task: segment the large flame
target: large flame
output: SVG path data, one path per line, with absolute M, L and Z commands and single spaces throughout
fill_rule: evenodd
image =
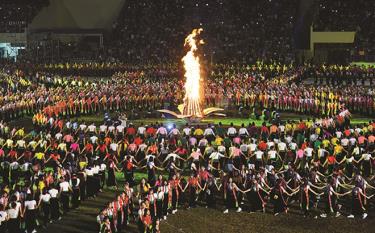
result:
M 197 45 L 204 44 L 203 40 L 197 40 L 196 37 L 204 30 L 200 28 L 201 29 L 194 29 L 191 34 L 186 37 L 184 46 L 190 46 L 190 49 L 187 53 L 182 59 L 184 65 L 185 73 L 184 75 L 186 79 L 185 86 L 185 93 L 183 113 L 185 115 L 189 115 L 195 117 L 202 117 L 202 112 L 200 104 L 201 100 L 200 91 L 200 83 L 201 79 L 199 57 L 195 53 L 198 49 Z

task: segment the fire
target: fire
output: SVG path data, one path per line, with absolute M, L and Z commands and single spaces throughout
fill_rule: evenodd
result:
M 204 44 L 203 40 L 197 40 L 196 37 L 204 30 L 200 28 L 201 29 L 194 29 L 190 35 L 185 38 L 185 46 L 189 46 L 190 50 L 187 53 L 182 59 L 184 66 L 185 72 L 184 77 L 186 78 L 185 87 L 185 95 L 183 109 L 183 115 L 189 115 L 195 117 L 202 117 L 202 110 L 200 105 L 201 101 L 200 91 L 200 85 L 201 77 L 200 68 L 199 57 L 195 54 L 198 48 L 197 45 Z

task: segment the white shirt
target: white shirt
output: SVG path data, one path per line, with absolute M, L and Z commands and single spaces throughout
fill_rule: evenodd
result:
M 252 153 L 253 152 L 256 150 L 257 146 L 257 144 L 253 143 L 252 143 L 248 145 L 248 147 Z
M 88 177 L 89 176 L 93 176 L 93 170 L 91 169 L 86 169 L 85 171 Z
M 218 160 L 223 157 L 226 157 L 224 155 L 218 152 L 214 152 L 208 157 L 213 160 Z
M 61 139 L 63 135 L 59 132 L 59 133 L 56 134 L 55 137 L 58 141 L 59 140 Z
M 293 138 L 290 136 L 286 136 L 288 137 L 285 137 L 286 142 L 290 144 L 291 143 Z
M 229 127 L 231 128 L 228 128 L 227 133 L 229 135 L 233 135 L 237 134 L 237 130 L 233 127 Z
M 218 152 L 225 153 L 226 149 L 224 146 L 220 145 L 219 147 L 218 145 Z
M 90 137 L 91 142 L 94 144 L 95 144 L 98 139 L 98 137 L 94 135 Z
M 328 152 L 327 150 L 323 149 L 318 149 L 318 157 L 320 158 L 324 156 L 324 154 Z
M 3 211 L 0 211 L 0 225 L 2 225 L 2 223 L 6 221 L 8 215 L 7 212 Z
M 92 124 L 93 125 L 89 125 L 88 128 L 89 132 L 95 132 L 96 128 L 96 126 Z
M 345 138 L 341 139 L 341 145 L 344 146 L 348 146 L 349 144 L 349 139 Z
M 100 168 L 100 167 L 98 164 L 96 167 L 95 165 L 92 169 L 94 175 L 97 174 L 99 174 Z
M 100 125 L 99 128 L 100 132 L 105 132 L 107 130 L 107 126 L 105 125 Z
M 274 150 L 270 150 L 269 152 L 268 150 L 268 157 L 271 159 L 275 159 L 276 157 L 276 153 L 278 153 Z
M 289 144 L 289 148 L 292 150 L 296 150 L 297 146 L 298 145 L 294 142 L 292 142 Z
M 269 149 L 275 145 L 276 144 L 272 141 L 268 142 L 267 143 L 267 148 Z
M 279 127 L 278 127 L 280 132 L 284 132 L 285 130 L 285 126 L 283 125 L 279 125 Z
M 113 151 L 117 151 L 118 145 L 119 144 L 113 143 L 110 144 L 110 149 Z
M 356 138 L 353 137 L 349 139 L 351 145 L 355 145 L 357 141 Z
M 119 133 L 123 133 L 124 131 L 124 129 L 125 127 L 121 125 L 118 125 L 116 128 L 117 132 Z
M 367 153 L 363 154 L 362 155 L 362 156 L 365 161 L 369 161 L 371 158 L 372 157 L 371 154 Z
M 59 184 L 60 188 L 63 192 L 68 192 L 69 190 L 70 185 L 69 184 L 67 181 L 65 181 Z
M 86 129 L 87 127 L 88 126 L 84 124 L 80 124 L 82 125 L 79 125 L 79 127 L 82 131 Z
M 264 152 L 263 152 L 259 150 L 255 152 L 256 159 L 260 160 L 261 159 L 262 159 Z
M 207 135 L 215 135 L 214 132 L 212 128 L 206 128 L 204 132 L 205 137 Z
M 32 201 L 25 201 L 25 202 L 24 204 L 26 209 L 30 210 L 34 210 L 36 208 L 37 204 L 35 200 L 30 200 Z
M 145 133 L 146 129 L 144 126 L 140 126 L 140 128 L 139 126 L 137 130 L 138 134 L 143 135 Z
M 177 157 L 178 158 L 181 156 L 178 156 L 178 155 L 174 153 L 169 153 L 171 154 L 168 154 L 166 158 L 163 160 L 166 161 L 170 158 L 172 157 L 174 161 Z
M 70 185 L 69 184 L 67 181 L 63 181 L 65 182 L 61 182 L 59 186 L 60 186 L 60 189 L 64 192 L 68 192 L 69 190 Z
M 50 194 L 51 194 L 51 198 L 55 198 L 58 196 L 56 195 L 60 193 L 59 192 L 57 189 L 51 189 L 47 192 Z
M 18 146 L 21 147 L 25 147 L 26 142 L 23 140 L 18 140 L 17 143 Z
M 239 131 L 239 135 L 249 135 L 249 134 L 246 128 L 240 128 Z
M 40 197 L 43 202 L 48 203 L 50 201 L 51 197 L 52 196 L 48 193 L 44 194 L 40 194 L 42 195 Z
M 19 209 L 18 211 L 15 207 L 15 209 L 9 209 L 8 208 L 7 213 L 10 219 L 14 219 L 18 218 L 19 213 Z
M 116 128 L 112 125 L 108 127 L 108 131 L 111 132 L 113 132 L 115 129 Z
M 191 128 L 187 127 L 186 126 L 183 130 L 184 134 L 186 135 L 190 135 L 191 132 Z
M 311 157 L 312 155 L 313 149 L 309 147 L 308 147 L 304 149 L 304 153 L 305 152 L 307 157 Z
M 281 151 L 285 151 L 286 149 L 286 143 L 282 142 L 279 142 L 278 145 L 278 150 Z

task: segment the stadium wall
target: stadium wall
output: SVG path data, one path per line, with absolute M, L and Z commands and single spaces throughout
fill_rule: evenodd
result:
M 77 29 L 110 29 L 114 21 L 118 16 L 126 0 L 50 0 L 49 6 L 42 9 L 40 13 L 33 20 L 29 27 L 29 31 L 52 30 Z

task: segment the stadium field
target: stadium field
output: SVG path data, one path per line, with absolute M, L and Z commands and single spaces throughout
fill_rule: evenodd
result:
M 190 210 L 181 209 L 174 215 L 170 215 L 166 221 L 162 221 L 161 226 L 161 232 L 170 233 L 213 233 L 217 232 L 228 233 L 259 233 L 298 233 L 302 232 L 309 233 L 353 233 L 357 232 L 372 233 L 375 222 L 374 214 L 370 212 L 368 217 L 365 222 L 359 219 L 350 220 L 343 216 L 336 218 L 328 218 L 324 219 L 320 218 L 315 219 L 312 217 L 304 218 L 296 204 L 291 207 L 288 215 L 280 215 L 276 217 L 272 215 L 272 210 L 268 209 L 266 213 L 255 213 L 251 214 L 247 212 L 235 213 L 234 210 L 228 214 L 222 214 L 222 203 L 219 202 L 216 209 L 207 209 L 202 206 Z M 98 232 L 96 221 L 96 217 L 100 209 L 108 202 L 112 200 L 116 193 L 115 189 L 106 189 L 94 200 L 85 201 L 79 209 L 71 211 L 68 215 L 64 216 L 60 222 L 48 225 L 48 228 L 38 232 L 45 233 L 93 233 Z M 137 232 L 136 224 L 131 224 L 124 232 Z M 121 187 L 123 183 L 123 175 L 117 172 L 117 178 Z M 136 173 L 135 178 L 139 180 L 147 175 L 143 173 Z
M 369 217 L 364 222 L 358 219 L 350 220 L 343 216 L 336 218 L 329 218 L 323 219 L 319 217 L 314 220 L 314 216 L 306 218 L 303 217 L 297 205 L 292 205 L 288 215 L 281 215 L 276 217 L 272 215 L 272 210 L 268 209 L 266 214 L 260 213 L 256 213 L 250 214 L 249 212 L 235 213 L 234 210 L 228 214 L 222 214 L 223 204 L 220 199 L 216 209 L 207 209 L 202 206 L 192 209 L 187 210 L 183 208 L 179 209 L 175 215 L 170 215 L 166 221 L 162 221 L 161 226 L 161 232 L 172 233 L 180 232 L 187 233 L 234 232 L 289 233 L 296 233 L 303 232 L 307 233 L 324 232 L 334 233 L 375 232 L 372 227 L 375 223 L 375 213 L 369 213 Z M 70 212 L 59 221 L 49 225 L 47 229 L 42 229 L 37 232 L 43 233 L 79 233 L 98 232 L 98 226 L 96 220 L 97 215 L 106 203 L 113 200 L 118 191 L 112 189 L 106 188 L 97 198 L 83 202 L 79 208 Z M 203 120 L 201 124 L 210 123 L 217 123 L 221 122 L 225 125 L 229 125 L 232 121 L 237 126 L 254 122 L 258 125 L 262 124 L 263 120 L 257 120 L 253 118 L 234 118 L 227 117 L 223 118 L 208 118 Z M 149 124 L 157 122 L 162 122 L 167 125 L 175 123 L 181 125 L 186 121 L 161 118 L 153 118 L 147 119 L 128 121 L 137 124 Z M 77 119 L 90 123 L 93 122 L 99 124 L 104 120 L 102 115 L 81 116 Z M 282 114 L 282 120 L 292 120 L 307 119 L 307 116 L 292 114 Z M 11 124 L 22 126 L 26 128 L 31 128 L 31 122 L 30 118 L 26 118 L 14 122 Z M 374 119 L 354 115 L 351 121 L 354 124 L 360 124 Z M 124 179 L 122 173 L 117 173 L 116 176 L 119 183 L 119 187 L 123 187 Z M 134 175 L 137 181 L 143 178 L 147 178 L 147 174 L 143 172 L 139 172 Z M 137 226 L 132 222 L 125 232 L 137 232 Z M 316 212 L 316 217 L 320 214 Z

